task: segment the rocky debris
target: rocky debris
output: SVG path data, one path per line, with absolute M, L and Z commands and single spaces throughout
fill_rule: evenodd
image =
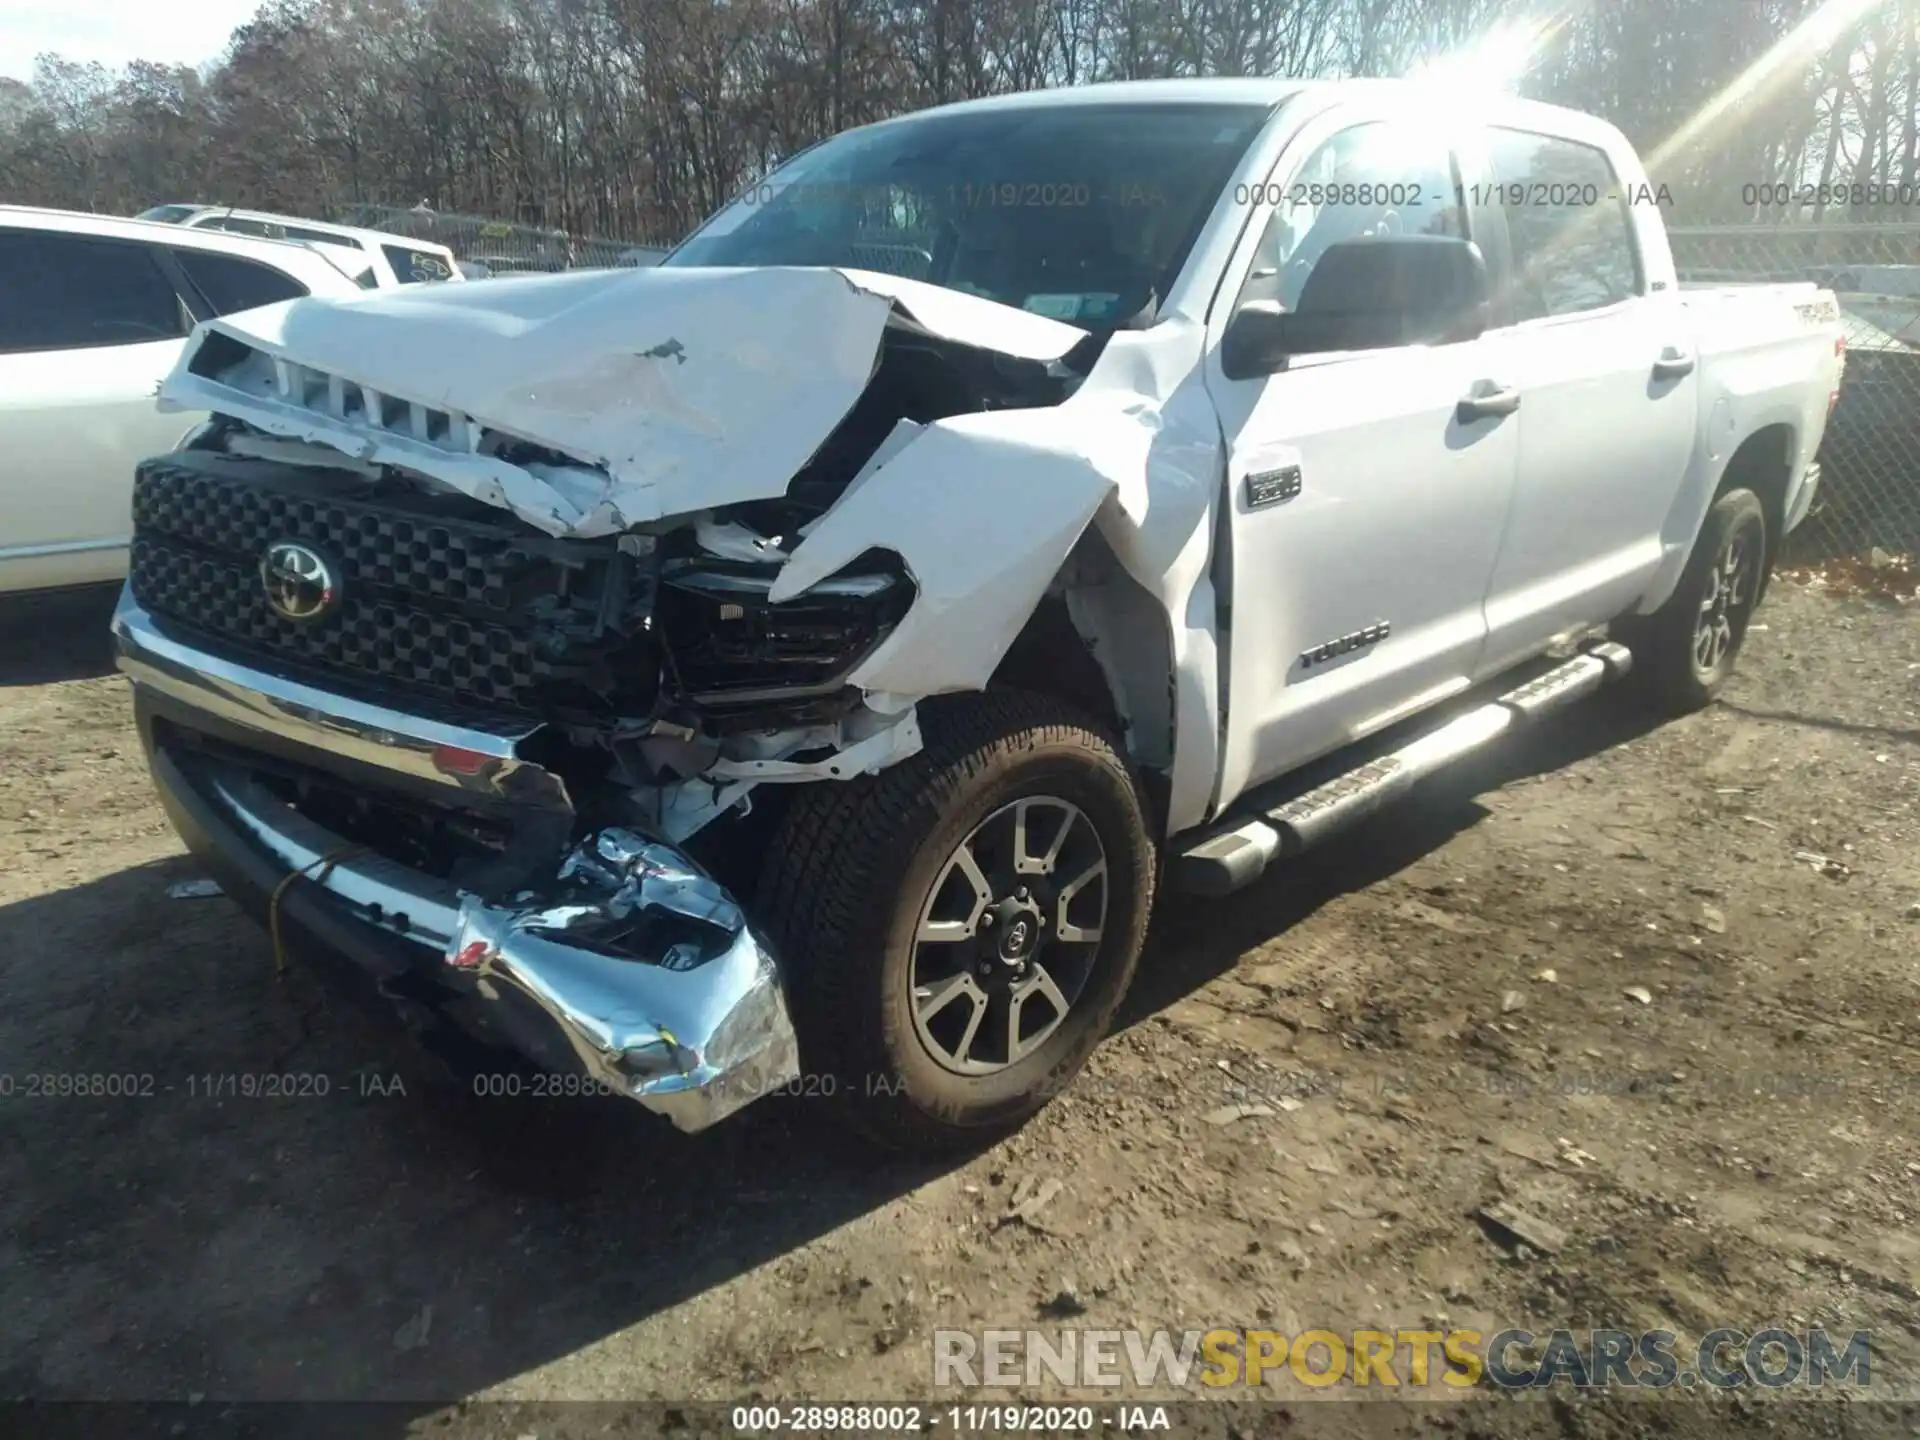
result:
M 1038 1312 L 1043 1316 L 1053 1318 L 1069 1318 L 1085 1314 L 1088 1308 L 1073 1277 L 1069 1276 L 1063 1278 L 1054 1294 L 1041 1304 Z
M 1549 1222 L 1505 1202 L 1497 1202 L 1480 1206 L 1475 1215 L 1494 1237 L 1513 1247 L 1520 1246 L 1547 1256 L 1554 1256 L 1566 1245 L 1567 1235 L 1565 1231 Z
M 1807 850 L 1795 850 L 1792 859 L 1810 865 L 1815 871 L 1831 879 L 1844 880 L 1853 873 L 1850 867 L 1843 862 L 1821 853 Z
M 1245 1118 L 1268 1117 L 1276 1113 L 1270 1106 L 1260 1103 L 1236 1103 L 1220 1107 L 1207 1113 L 1203 1118 L 1211 1126 L 1226 1126 Z
M 1021 1223 L 1035 1230 L 1046 1232 L 1048 1228 L 1039 1222 L 1039 1215 L 1065 1188 L 1059 1179 L 1050 1176 L 1036 1183 L 1024 1176 L 1016 1185 L 1009 1197 L 1009 1211 L 999 1220 L 998 1225 Z

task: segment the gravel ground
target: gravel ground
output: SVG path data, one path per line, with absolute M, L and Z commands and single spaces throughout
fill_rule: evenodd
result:
M 1920 1143 L 1920 609 L 1777 585 L 1722 704 L 1657 729 L 1605 698 L 1430 786 L 1390 816 L 1229 901 L 1166 905 L 1121 1026 L 1074 1089 L 1012 1140 L 952 1168 L 879 1164 L 837 1140 L 805 1097 L 769 1099 L 704 1137 L 682 1137 L 622 1101 L 479 1098 L 443 1082 L 396 1028 L 337 1001 L 298 969 L 276 980 L 267 938 L 221 898 L 167 899 L 194 872 L 151 797 L 94 596 L 11 609 L 0 626 L 0 1064 L 8 1078 L 0 1102 L 0 1395 L 195 1401 L 194 1417 L 254 1398 L 395 1401 L 361 1417 L 374 1432 L 461 1435 L 651 1430 L 686 1418 L 620 1407 L 645 1400 L 929 1399 L 934 1327 L 1589 1328 L 1871 1330 L 1874 1396 L 1920 1396 Z M 1570 1395 L 1548 1401 L 1362 1408 L 1275 1396 L 1231 1433 L 1427 1433 L 1910 1434 L 1905 1415 L 1880 1406 Z M 465 1398 L 610 1401 L 524 1427 L 513 1411 L 455 1404 Z M 1474 1215 L 1497 1202 L 1563 1233 L 1532 1250 Z M 88 1075 L 136 1077 L 133 1096 L 57 1093 Z

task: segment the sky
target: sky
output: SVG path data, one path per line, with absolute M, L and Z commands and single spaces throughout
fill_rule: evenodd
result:
M 0 0 L 0 75 L 30 80 L 35 55 L 55 50 L 70 59 L 118 67 L 136 59 L 198 65 L 221 55 L 233 29 L 250 18 L 262 0 Z

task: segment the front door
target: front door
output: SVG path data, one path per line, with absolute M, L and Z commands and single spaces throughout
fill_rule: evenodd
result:
M 1461 400 L 1505 390 L 1483 341 L 1299 356 L 1281 374 L 1234 381 L 1220 372 L 1217 340 L 1208 373 L 1227 444 L 1230 514 L 1227 714 L 1220 806 L 1245 789 L 1358 738 L 1468 684 L 1486 638 L 1483 604 L 1515 478 L 1518 440 L 1513 414 L 1462 412 Z M 1327 245 L 1369 234 L 1468 235 L 1466 216 L 1448 142 L 1429 125 L 1351 121 L 1305 132 L 1280 161 L 1252 257 L 1228 276 L 1245 275 L 1232 309 L 1254 298 L 1291 306 Z

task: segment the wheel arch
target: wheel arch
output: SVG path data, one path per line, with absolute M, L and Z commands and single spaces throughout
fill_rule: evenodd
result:
M 995 669 L 988 688 L 1021 690 L 1061 699 L 1099 721 L 1121 740 L 1159 819 L 1164 819 L 1176 738 L 1173 644 L 1164 607 L 1124 569 L 1096 528 L 1088 528 Z
M 1787 498 L 1793 475 L 1792 460 L 1797 451 L 1797 435 L 1790 423 L 1778 422 L 1763 426 L 1745 437 L 1732 453 L 1717 482 L 1710 503 L 1732 490 L 1742 488 L 1752 491 L 1760 501 L 1766 529 L 1766 552 L 1761 569 L 1759 598 L 1764 598 L 1768 579 L 1783 541 Z

